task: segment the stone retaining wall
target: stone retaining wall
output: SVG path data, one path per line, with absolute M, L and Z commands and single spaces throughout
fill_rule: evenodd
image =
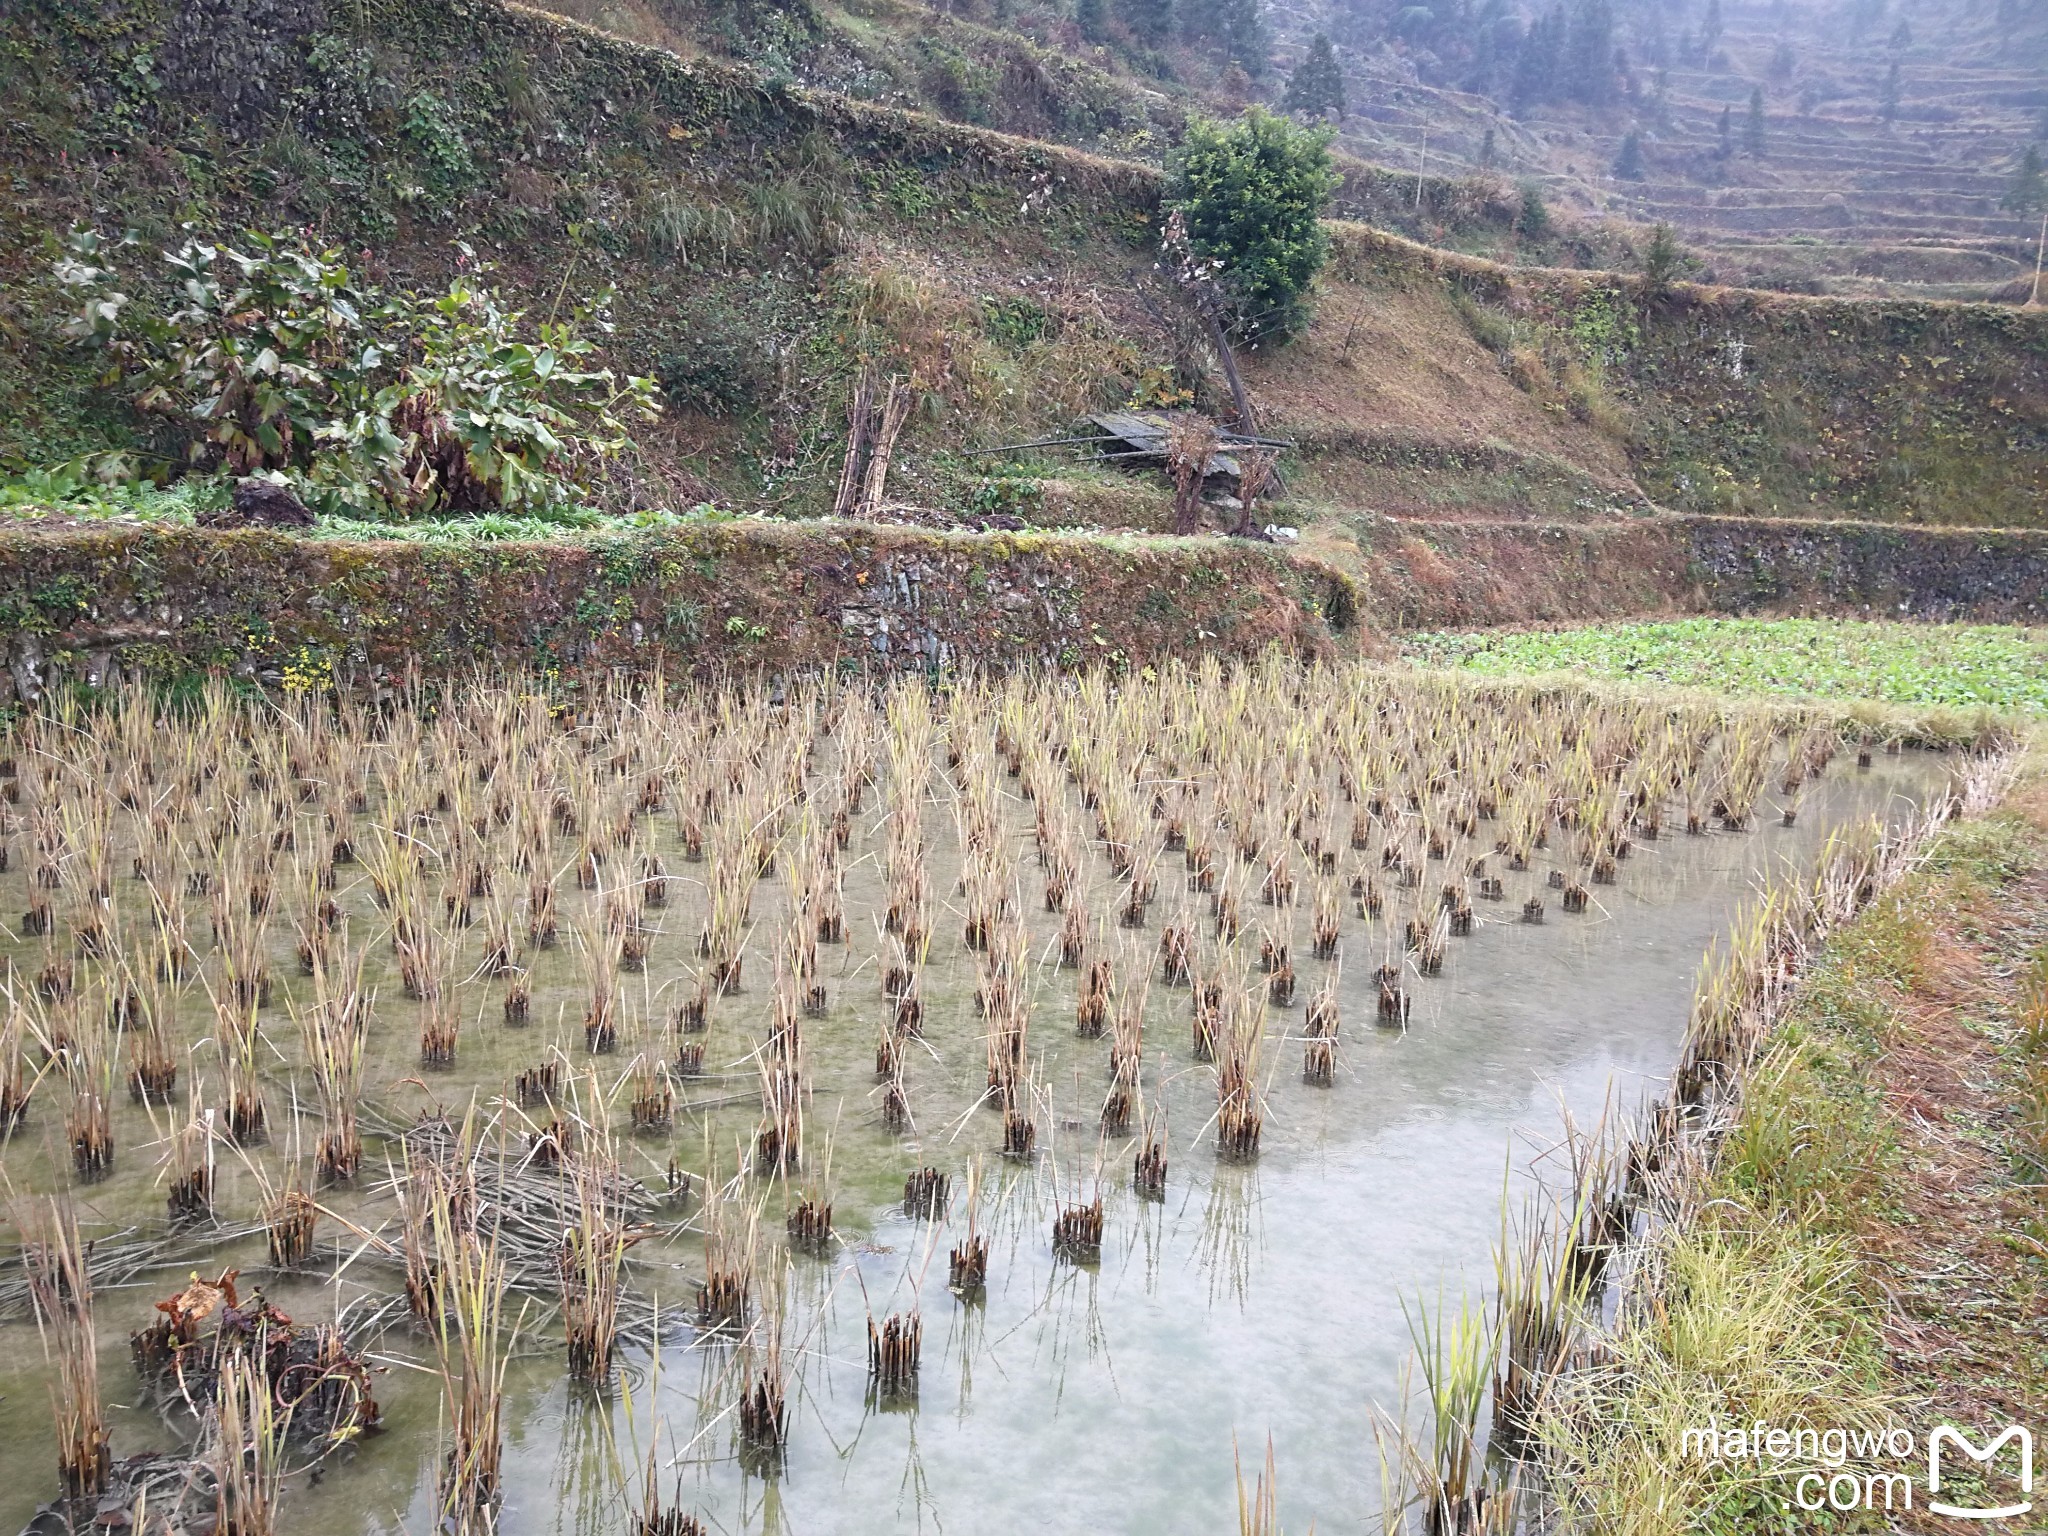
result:
M 1040 533 L 947 533 L 860 524 L 742 522 L 570 544 L 338 543 L 271 533 L 125 527 L 0 534 L 0 703 L 37 698 L 53 684 L 220 669 L 270 686 L 379 688 L 412 668 L 435 677 L 481 668 L 579 676 L 619 669 L 677 673 L 828 665 L 864 671 L 942 670 L 981 666 L 1146 666 L 1174 657 L 1254 655 L 1276 644 L 1306 658 L 1375 647 L 1394 630 L 1591 621 L 1665 613 L 1756 612 L 2048 622 L 2048 534 L 1660 516 L 1591 525 L 1358 519 L 1359 557 L 1350 569 L 1269 544 Z
M 939 533 L 873 525 L 741 522 L 574 544 L 338 543 L 271 533 L 131 528 L 0 534 L 0 630 L 7 648 L 0 702 L 36 697 L 60 679 L 99 684 L 119 675 L 173 675 L 211 666 L 285 688 L 381 686 L 410 667 L 437 676 L 483 666 L 575 675 L 621 668 L 672 672 L 834 665 L 865 670 L 912 670 L 1026 663 L 1069 668 L 1100 661 L 1133 666 L 1210 651 L 1249 656 L 1276 644 L 1307 656 L 1332 653 L 1357 612 L 1348 582 L 1334 571 L 1267 546 L 1209 540 L 1195 550 L 1176 542 L 1022 534 Z

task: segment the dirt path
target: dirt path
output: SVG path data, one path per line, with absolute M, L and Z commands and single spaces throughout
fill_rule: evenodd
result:
M 1888 1020 L 1873 1077 L 1896 1138 L 1896 1155 L 1855 1235 L 1869 1287 L 1885 1301 L 1879 1321 L 1887 1385 L 1905 1398 L 1922 1432 L 1944 1421 L 1962 1426 L 2031 1425 L 2038 1442 L 2048 1427 L 2048 1199 L 2020 1156 L 2021 1063 L 2015 1041 L 2020 971 L 2048 946 L 2048 787 L 2038 779 L 2014 796 L 2006 815 L 2029 867 L 1992 883 L 1966 871 L 1936 883 L 1936 898 L 1922 914 L 1925 941 L 1918 973 Z M 1919 1510 L 1897 1529 L 1954 1532 L 1957 1522 Z M 2010 1529 L 2048 1530 L 2022 1521 Z

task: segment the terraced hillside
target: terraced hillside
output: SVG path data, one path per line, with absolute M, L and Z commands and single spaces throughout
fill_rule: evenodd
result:
M 1353 100 L 1340 148 L 1353 152 L 1351 212 L 1414 237 L 1510 261 L 1597 267 L 1628 259 L 1640 238 L 1614 222 L 1675 222 L 1710 256 L 1706 276 L 1813 290 L 1979 297 L 2032 269 L 2031 220 L 2000 208 L 2016 153 L 2048 106 L 2029 19 L 2002 25 L 1965 7 L 1949 17 L 1931 0 L 1919 19 L 1931 42 L 1846 45 L 1840 25 L 1781 6 L 1727 7 L 1723 39 L 1693 67 L 1665 34 L 1681 28 L 1680 13 L 1624 11 L 1621 32 L 1638 52 L 1619 106 L 1605 113 L 1560 113 L 1543 103 L 1517 115 L 1497 100 L 1455 87 L 1456 65 L 1376 34 L 1366 6 L 1267 8 L 1280 49 L 1256 79 L 1232 67 L 1228 53 L 1175 20 L 1162 35 L 1145 35 L 1138 2 L 1020 5 L 994 0 L 927 5 L 914 0 L 693 5 L 667 0 L 547 0 L 546 8 L 627 39 L 748 65 L 823 89 L 1157 165 L 1195 112 L 1229 113 L 1253 98 L 1280 105 L 1304 38 L 1322 25 L 1370 45 L 1346 54 Z M 1721 108 L 1744 115 L 1752 77 L 1766 86 L 1768 157 L 1719 155 Z M 1558 197 L 1561 228 L 1523 228 L 1515 177 L 1540 177 Z M 1634 130 L 1648 146 L 1642 183 L 1607 176 L 1622 136 Z M 1897 122 L 1880 122 L 1875 98 L 1894 56 L 1903 61 Z
M 615 492 L 630 507 L 722 506 L 804 516 L 830 507 L 845 435 L 844 399 L 864 359 L 914 378 L 919 401 L 891 487 L 911 511 L 1131 527 L 1162 526 L 1165 483 L 1055 453 L 983 457 L 981 447 L 1056 433 L 1084 412 L 1181 387 L 1217 403 L 1220 378 L 1153 271 L 1158 172 L 779 81 L 750 68 L 640 47 L 516 6 L 378 3 L 336 25 L 241 33 L 247 52 L 181 53 L 180 28 L 197 5 L 96 8 L 39 0 L 5 22 L 11 70 L 0 147 L 15 192 L 0 213 L 0 321 L 14 341 L 0 362 L 0 456 L 41 465 L 128 440 L 148 424 L 98 386 L 98 362 L 63 339 L 52 234 L 76 223 L 137 233 L 133 274 L 182 229 L 229 238 L 250 224 L 316 226 L 390 282 L 429 283 L 475 258 L 543 313 L 565 288 L 616 290 L 612 361 L 662 380 L 669 404 Z M 1853 304 L 1680 286 L 1653 293 L 1632 277 L 1493 266 L 1355 227 L 1341 230 L 1307 335 L 1246 365 L 1264 423 L 1301 441 L 1287 516 L 1604 519 L 1658 509 L 2028 528 L 2048 518 L 2048 317 L 1977 305 Z M 223 89 L 259 73 L 272 87 L 259 101 Z
M 1614 7 L 1612 37 L 1623 63 L 1578 99 L 1517 100 L 1517 81 L 1488 66 L 1472 40 L 1506 7 L 1434 8 L 1446 21 L 1434 30 L 1380 0 L 1284 7 L 1277 12 L 1291 63 L 1309 32 L 1323 27 L 1340 39 L 1352 110 L 1341 141 L 1367 159 L 1445 174 L 1481 167 L 1488 158 L 1498 175 L 1540 179 L 1558 203 L 1591 218 L 1671 222 L 1704 252 L 1716 278 L 1844 293 L 1911 291 L 1926 296 L 1984 296 L 2033 275 L 2040 214 L 2004 207 L 2024 147 L 2048 138 L 2048 10 L 1956 0 L 1868 0 L 1849 6 L 1743 1 Z M 1640 180 L 1617 174 L 1629 135 L 1636 136 Z M 1752 91 L 1761 91 L 1760 135 L 1750 128 Z M 1706 47 L 1710 15 L 1721 24 Z

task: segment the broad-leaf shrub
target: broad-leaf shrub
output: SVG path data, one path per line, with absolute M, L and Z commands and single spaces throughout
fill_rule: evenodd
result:
M 106 382 L 179 437 L 185 462 L 193 471 L 277 472 L 322 511 L 399 517 L 503 510 L 537 516 L 585 501 L 605 462 L 627 447 L 632 422 L 658 415 L 654 382 L 592 365 L 599 337 L 609 333 L 608 291 L 558 317 L 530 323 L 487 284 L 488 267 L 458 274 L 440 294 L 388 293 L 353 276 L 339 252 L 252 232 L 246 251 L 191 241 L 164 255 L 172 297 L 156 305 L 122 291 L 109 242 L 89 230 L 72 234 L 53 275 L 74 296 L 67 334 L 107 356 Z
M 1281 339 L 1297 330 L 1307 317 L 1304 297 L 1328 255 L 1328 238 L 1320 219 L 1339 181 L 1330 161 L 1328 127 L 1301 128 L 1256 106 L 1228 127 L 1201 119 L 1192 123 L 1172 166 L 1171 205 L 1180 215 L 1195 260 L 1214 264 L 1233 301 L 1235 329 L 1250 340 Z

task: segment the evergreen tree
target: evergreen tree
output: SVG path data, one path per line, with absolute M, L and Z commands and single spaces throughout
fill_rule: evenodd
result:
M 1520 183 L 1520 206 L 1516 221 L 1516 230 L 1524 239 L 1539 240 L 1548 235 L 1552 227 L 1548 208 L 1540 184 L 1531 178 Z
M 1664 10 L 1662 4 L 1652 4 L 1649 9 L 1649 31 L 1647 40 L 1643 46 L 1643 57 L 1652 68 L 1665 68 L 1669 66 L 1671 50 L 1665 23 Z
M 1901 52 L 1911 46 L 1913 38 L 1912 30 L 1907 20 L 1902 16 L 1889 38 L 1888 47 L 1892 52 Z
M 1751 157 L 1760 158 L 1764 155 L 1766 146 L 1765 130 L 1766 126 L 1762 86 L 1755 86 L 1752 90 L 1744 130 L 1744 149 Z
M 1723 30 L 1723 22 L 1720 0 L 1708 0 L 1699 43 L 1699 53 L 1702 63 L 1710 58 Z
M 1487 0 L 1473 22 L 1474 47 L 1468 87 L 1476 92 L 1491 95 L 1500 94 L 1511 82 L 1514 67 L 1524 40 L 1523 26 L 1504 0 Z
M 1639 132 L 1631 130 L 1624 138 L 1612 172 L 1617 179 L 1640 182 L 1646 178 L 1646 173 Z
M 1562 7 L 1555 7 L 1532 24 L 1521 48 L 1510 93 L 1510 109 L 1519 112 L 1532 105 L 1555 99 L 1567 27 Z
M 1342 73 L 1327 35 L 1318 31 L 1313 37 L 1303 60 L 1289 80 L 1282 104 L 1286 110 L 1318 117 L 1333 112 L 1341 121 L 1346 107 Z
M 1650 241 L 1640 258 L 1646 296 L 1654 298 L 1664 295 L 1684 267 L 1685 257 L 1670 224 L 1660 223 L 1654 227 Z
M 1225 59 L 1240 66 L 1253 80 L 1263 76 L 1267 67 L 1267 39 L 1255 0 L 1182 0 L 1180 11 L 1183 32 L 1191 41 L 1206 44 L 1220 52 Z
M 1227 56 L 1243 68 L 1253 80 L 1263 79 L 1269 68 L 1269 38 L 1258 8 L 1257 0 L 1223 0 L 1224 31 L 1220 40 Z
M 1497 154 L 1495 129 L 1490 124 L 1485 130 L 1479 154 L 1479 166 L 1483 169 L 1491 169 L 1495 162 Z
M 1156 47 L 1166 42 L 1171 35 L 1174 21 L 1173 0 L 1118 0 L 1117 12 L 1136 39 L 1147 45 Z
M 1178 0 L 1176 11 L 1182 36 L 1186 41 L 1197 44 L 1214 41 L 1221 31 L 1219 0 Z
M 1492 94 L 1498 68 L 1495 29 L 1489 24 L 1478 29 L 1475 34 L 1471 64 L 1465 78 L 1465 88 L 1476 94 Z
M 1727 158 L 1733 154 L 1732 128 L 1732 108 L 1725 104 L 1718 120 L 1718 153 L 1721 158 Z
M 1794 72 L 1796 61 L 1794 53 L 1789 43 L 1781 40 L 1777 45 L 1772 58 L 1770 69 L 1773 77 L 1780 80 L 1788 79 Z
M 1108 20 L 1107 0 L 1076 0 L 1075 18 L 1078 29 L 1088 42 L 1101 42 L 1106 34 Z
M 2016 214 L 2033 214 L 2048 209 L 2048 176 L 2044 176 L 2043 158 L 2038 145 L 2028 145 L 2015 172 L 2011 185 L 2003 200 L 2003 207 Z
M 1899 63 L 1895 60 L 1891 64 L 1880 90 L 1879 99 L 1879 114 L 1887 123 L 1896 119 L 1900 105 L 1901 83 L 1901 72 Z
M 1613 99 L 1613 16 L 1609 0 L 1578 0 L 1568 24 L 1565 48 L 1565 93 L 1572 99 L 1591 105 L 1605 105 Z

